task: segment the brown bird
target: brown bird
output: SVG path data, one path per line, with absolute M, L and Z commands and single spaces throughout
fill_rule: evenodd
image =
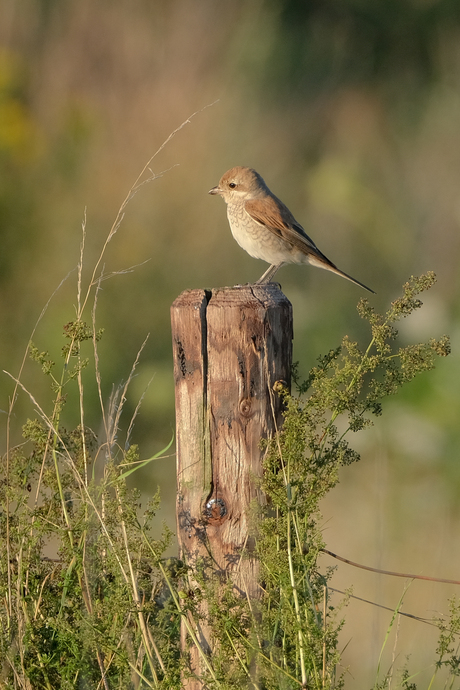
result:
M 309 264 L 334 272 L 371 292 L 375 292 L 336 267 L 317 247 L 288 209 L 269 189 L 261 176 L 254 169 L 238 166 L 230 169 L 221 178 L 218 185 L 210 190 L 209 194 L 218 194 L 222 196 L 227 205 L 227 214 L 232 234 L 238 244 L 253 257 L 264 260 L 271 265 L 256 283 L 259 284 L 271 281 L 278 269 L 286 263 Z

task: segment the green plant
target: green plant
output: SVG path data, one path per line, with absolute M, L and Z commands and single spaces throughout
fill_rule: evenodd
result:
M 264 585 L 262 624 L 268 647 L 259 655 L 270 682 L 267 687 L 282 687 L 283 673 L 287 672 L 305 687 L 340 687 L 343 679 L 334 677 L 338 659 L 337 636 L 344 621 L 336 619 L 337 611 L 329 604 L 328 583 L 333 569 L 320 573 L 317 567 L 317 557 L 324 545 L 320 527 L 319 501 L 337 484 L 339 467 L 358 461 L 359 457 L 349 444 L 347 436 L 371 425 L 374 417 L 382 414 L 382 401 L 420 373 L 433 368 L 436 357 L 450 354 L 448 337 L 422 344 L 398 347 L 395 323 L 420 307 L 419 293 L 430 288 L 436 280 L 433 273 L 406 282 L 402 297 L 394 301 L 385 315 L 377 314 L 365 299 L 358 306 L 359 314 L 370 323 L 371 339 L 365 351 L 345 336 L 340 347 L 321 358 L 304 383 L 300 381 L 294 368 L 294 380 L 299 394 L 292 396 L 283 391 L 285 410 L 283 428 L 267 445 L 263 486 L 270 499 L 269 507 L 261 514 L 257 533 Z M 270 663 L 275 657 L 277 666 Z M 290 687 L 284 676 L 285 687 Z
M 112 687 L 139 687 L 140 678 L 149 687 L 168 686 L 178 674 L 178 611 L 160 596 L 164 585 L 162 557 L 171 540 L 171 533 L 164 527 L 162 537 L 155 541 L 150 538 L 151 525 L 157 511 L 159 498 L 155 496 L 140 516 L 139 491 L 127 489 L 126 477 L 140 466 L 137 447 L 128 443 L 134 419 L 129 423 L 124 445 L 118 442 L 120 421 L 129 387 L 139 359 L 138 355 L 125 385 L 112 396 L 107 412 L 103 403 L 97 345 L 103 333 L 95 327 L 95 298 L 90 326 L 82 318 L 87 298 L 80 302 L 83 246 L 78 273 L 78 318 L 64 326 L 67 343 L 61 350 L 64 363 L 60 374 L 46 352 L 42 352 L 31 342 L 28 349 L 30 356 L 50 379 L 53 400 L 49 414 L 28 391 L 38 416 L 23 425 L 24 444 L 8 450 L 2 459 L 0 534 L 5 547 L 0 567 L 1 619 L 0 646 L 5 687 L 37 688 Z M 88 363 L 85 348 L 93 354 L 104 429 L 104 437 L 100 441 L 84 421 L 84 371 Z M 76 394 L 80 409 L 80 424 L 69 432 L 61 423 L 67 399 Z M 56 554 L 49 558 L 43 554 L 47 548 Z M 24 388 L 20 379 L 16 379 L 16 386 Z
M 460 602 L 454 597 L 449 603 L 449 616 L 448 620 L 439 619 L 438 623 L 440 631 L 439 641 L 436 651 L 438 658 L 435 665 L 435 669 L 429 687 L 431 689 L 439 671 L 443 668 L 447 671 L 448 675 L 444 687 L 449 688 L 453 687 L 455 679 L 460 676 L 460 644 L 459 640 L 460 630 Z

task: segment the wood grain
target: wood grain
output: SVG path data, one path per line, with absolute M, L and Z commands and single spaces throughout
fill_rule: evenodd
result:
M 262 472 L 261 439 L 271 437 L 282 422 L 279 396 L 273 393 L 274 384 L 279 381 L 289 388 L 292 357 L 292 306 L 275 283 L 211 290 L 190 290 L 179 296 L 171 307 L 176 406 L 177 480 L 177 521 L 180 556 L 193 570 L 199 564 L 225 580 L 229 578 L 243 597 L 258 598 L 258 567 L 256 559 L 249 556 L 253 547 L 248 516 L 251 501 L 266 502 L 257 481 Z M 203 648 L 210 652 L 211 644 L 205 618 L 197 632 Z M 191 651 L 192 670 L 199 671 L 199 657 Z M 201 684 L 190 679 L 188 690 L 201 688 Z

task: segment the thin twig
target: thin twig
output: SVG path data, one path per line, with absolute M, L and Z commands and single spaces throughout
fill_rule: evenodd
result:
M 124 217 L 125 210 L 128 204 L 141 186 L 162 176 L 166 171 L 156 174 L 151 171 L 150 166 L 152 162 L 178 132 L 191 122 L 192 118 L 217 102 L 217 100 L 212 103 L 207 105 L 200 110 L 196 111 L 177 127 L 150 158 L 145 165 L 129 190 L 118 211 L 114 221 L 101 250 L 99 257 L 95 264 L 85 297 L 81 306 L 81 312 L 83 311 L 89 299 L 93 286 L 97 285 L 99 280 L 96 276 L 103 259 L 107 246 L 118 230 Z M 141 181 L 147 169 L 152 173 L 146 180 Z
M 330 587 L 329 591 L 334 592 L 376 607 L 392 612 L 394 611 L 394 607 L 389 607 L 358 596 L 345 591 Z M 427 624 L 439 628 L 438 624 L 430 620 L 416 615 L 403 612 L 399 612 L 401 616 L 409 618 L 413 620 Z
M 460 585 L 460 581 L 448 579 L 425 576 L 384 570 L 360 564 L 339 556 L 324 548 L 320 550 L 334 558 L 354 567 L 381 574 L 409 579 L 414 579 L 437 582 L 449 584 Z

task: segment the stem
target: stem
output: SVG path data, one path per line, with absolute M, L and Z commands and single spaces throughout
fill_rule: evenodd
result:
M 375 337 L 373 337 L 370 342 L 363 356 L 359 365 L 355 371 L 351 380 L 345 390 L 347 394 L 356 382 L 368 358 L 369 353 L 371 349 L 375 342 Z M 339 415 L 340 411 L 337 406 L 332 413 L 331 418 L 326 426 L 321 439 L 320 453 L 320 457 L 324 449 L 327 439 L 328 433 L 330 428 L 334 423 L 336 419 Z
M 154 556 L 157 565 L 160 570 L 171 595 L 177 610 L 183 619 L 185 626 L 205 665 L 217 687 L 221 687 L 208 657 L 202 648 L 195 632 L 187 616 L 187 612 L 182 609 L 175 590 L 169 577 L 159 558 L 144 533 L 143 536 L 148 548 Z
M 295 613 L 298 625 L 299 655 L 301 672 L 302 686 L 306 688 L 307 682 L 307 678 L 305 666 L 304 650 L 302 630 L 301 616 L 293 564 L 291 544 L 291 511 L 288 507 L 287 524 L 287 543 L 288 559 L 290 579 L 294 602 Z
M 323 659 L 322 680 L 323 688 L 325 687 L 326 675 L 326 616 L 327 594 L 327 588 L 324 584 L 323 591 L 323 631 L 324 635 L 323 642 Z
M 120 498 L 120 494 L 117 487 L 116 492 L 119 508 L 119 512 L 122 518 L 121 521 L 121 526 L 131 581 L 133 599 L 135 603 L 145 651 L 146 653 L 150 669 L 154 680 L 155 686 L 158 687 L 159 682 L 155 668 L 152 654 L 149 642 L 150 642 L 147 627 L 142 609 L 142 605 L 137 586 L 136 578 L 134 572 L 129 550 L 128 538 L 125 521 L 123 517 L 123 510 Z

